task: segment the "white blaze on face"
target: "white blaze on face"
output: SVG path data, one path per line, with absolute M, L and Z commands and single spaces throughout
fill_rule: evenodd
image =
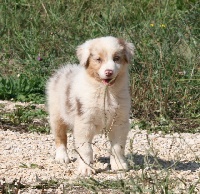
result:
M 110 37 L 102 39 L 101 39 L 96 42 L 95 43 L 91 49 L 92 53 L 94 53 L 94 56 L 100 60 L 100 67 L 97 72 L 100 78 L 103 79 L 111 79 L 115 78 L 118 74 L 121 68 L 122 64 L 122 60 L 124 53 L 122 52 L 124 48 L 121 44 L 120 46 L 118 39 Z M 106 74 L 106 71 L 110 71 L 112 75 L 110 75 Z
M 121 65 L 117 63 L 114 62 L 113 59 L 109 59 L 109 60 L 102 64 L 99 70 L 98 69 L 98 73 L 101 79 L 112 79 L 116 77 L 120 70 Z M 110 70 L 114 73 L 110 76 L 106 76 L 106 70 Z

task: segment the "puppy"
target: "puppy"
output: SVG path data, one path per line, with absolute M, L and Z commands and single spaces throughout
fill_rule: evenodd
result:
M 95 172 L 92 167 L 93 159 L 92 140 L 95 135 L 102 132 L 108 136 L 111 144 L 111 152 L 110 161 L 112 170 L 127 169 L 127 164 L 124 155 L 125 144 L 129 128 L 130 95 L 129 94 L 128 65 L 133 54 L 134 48 L 133 44 L 125 42 L 124 40 L 109 36 L 89 40 L 77 47 L 77 55 L 81 65 L 67 65 L 58 70 L 49 80 L 47 86 L 47 94 L 48 108 L 50 119 L 50 125 L 55 137 L 56 149 L 56 161 L 69 163 L 69 158 L 67 154 L 67 137 L 66 133 L 68 129 L 73 128 L 75 142 L 75 146 L 79 156 L 78 172 L 83 175 L 90 175 Z

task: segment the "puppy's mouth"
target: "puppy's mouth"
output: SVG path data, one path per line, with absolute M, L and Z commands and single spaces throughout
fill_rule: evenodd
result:
M 110 86 L 114 84 L 116 79 L 116 76 L 115 78 L 109 79 L 102 79 L 102 83 L 108 86 Z

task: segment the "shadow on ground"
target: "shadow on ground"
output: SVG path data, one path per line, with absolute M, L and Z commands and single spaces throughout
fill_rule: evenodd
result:
M 129 164 L 130 168 L 139 170 L 140 169 L 148 168 L 155 169 L 172 169 L 180 171 L 190 171 L 194 172 L 199 169 L 200 169 L 200 162 L 194 161 L 181 161 L 163 160 L 157 157 L 149 155 L 131 154 L 127 154 L 126 157 Z M 108 163 L 110 162 L 110 158 L 108 157 L 100 157 L 98 160 L 99 162 L 104 163 Z

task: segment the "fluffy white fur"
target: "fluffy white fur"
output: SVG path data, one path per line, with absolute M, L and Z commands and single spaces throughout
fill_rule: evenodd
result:
M 83 175 L 88 175 L 95 173 L 92 167 L 93 159 L 93 153 L 91 145 L 94 135 L 102 132 L 105 128 L 110 129 L 108 135 L 111 145 L 112 154 L 110 160 L 112 170 L 127 169 L 127 165 L 125 160 L 124 153 L 125 144 L 129 128 L 129 121 L 130 99 L 128 84 L 128 63 L 130 63 L 134 48 L 132 44 L 128 43 L 123 40 L 112 37 L 103 37 L 90 40 L 81 45 L 77 49 L 77 55 L 81 65 L 67 65 L 57 71 L 50 79 L 47 85 L 47 91 L 48 109 L 50 117 L 50 124 L 55 136 L 56 148 L 56 160 L 69 163 L 69 159 L 67 153 L 67 138 L 66 133 L 68 128 L 73 128 L 76 149 L 79 154 L 79 161 L 78 172 Z M 105 117 L 106 119 L 106 127 L 105 124 Z

